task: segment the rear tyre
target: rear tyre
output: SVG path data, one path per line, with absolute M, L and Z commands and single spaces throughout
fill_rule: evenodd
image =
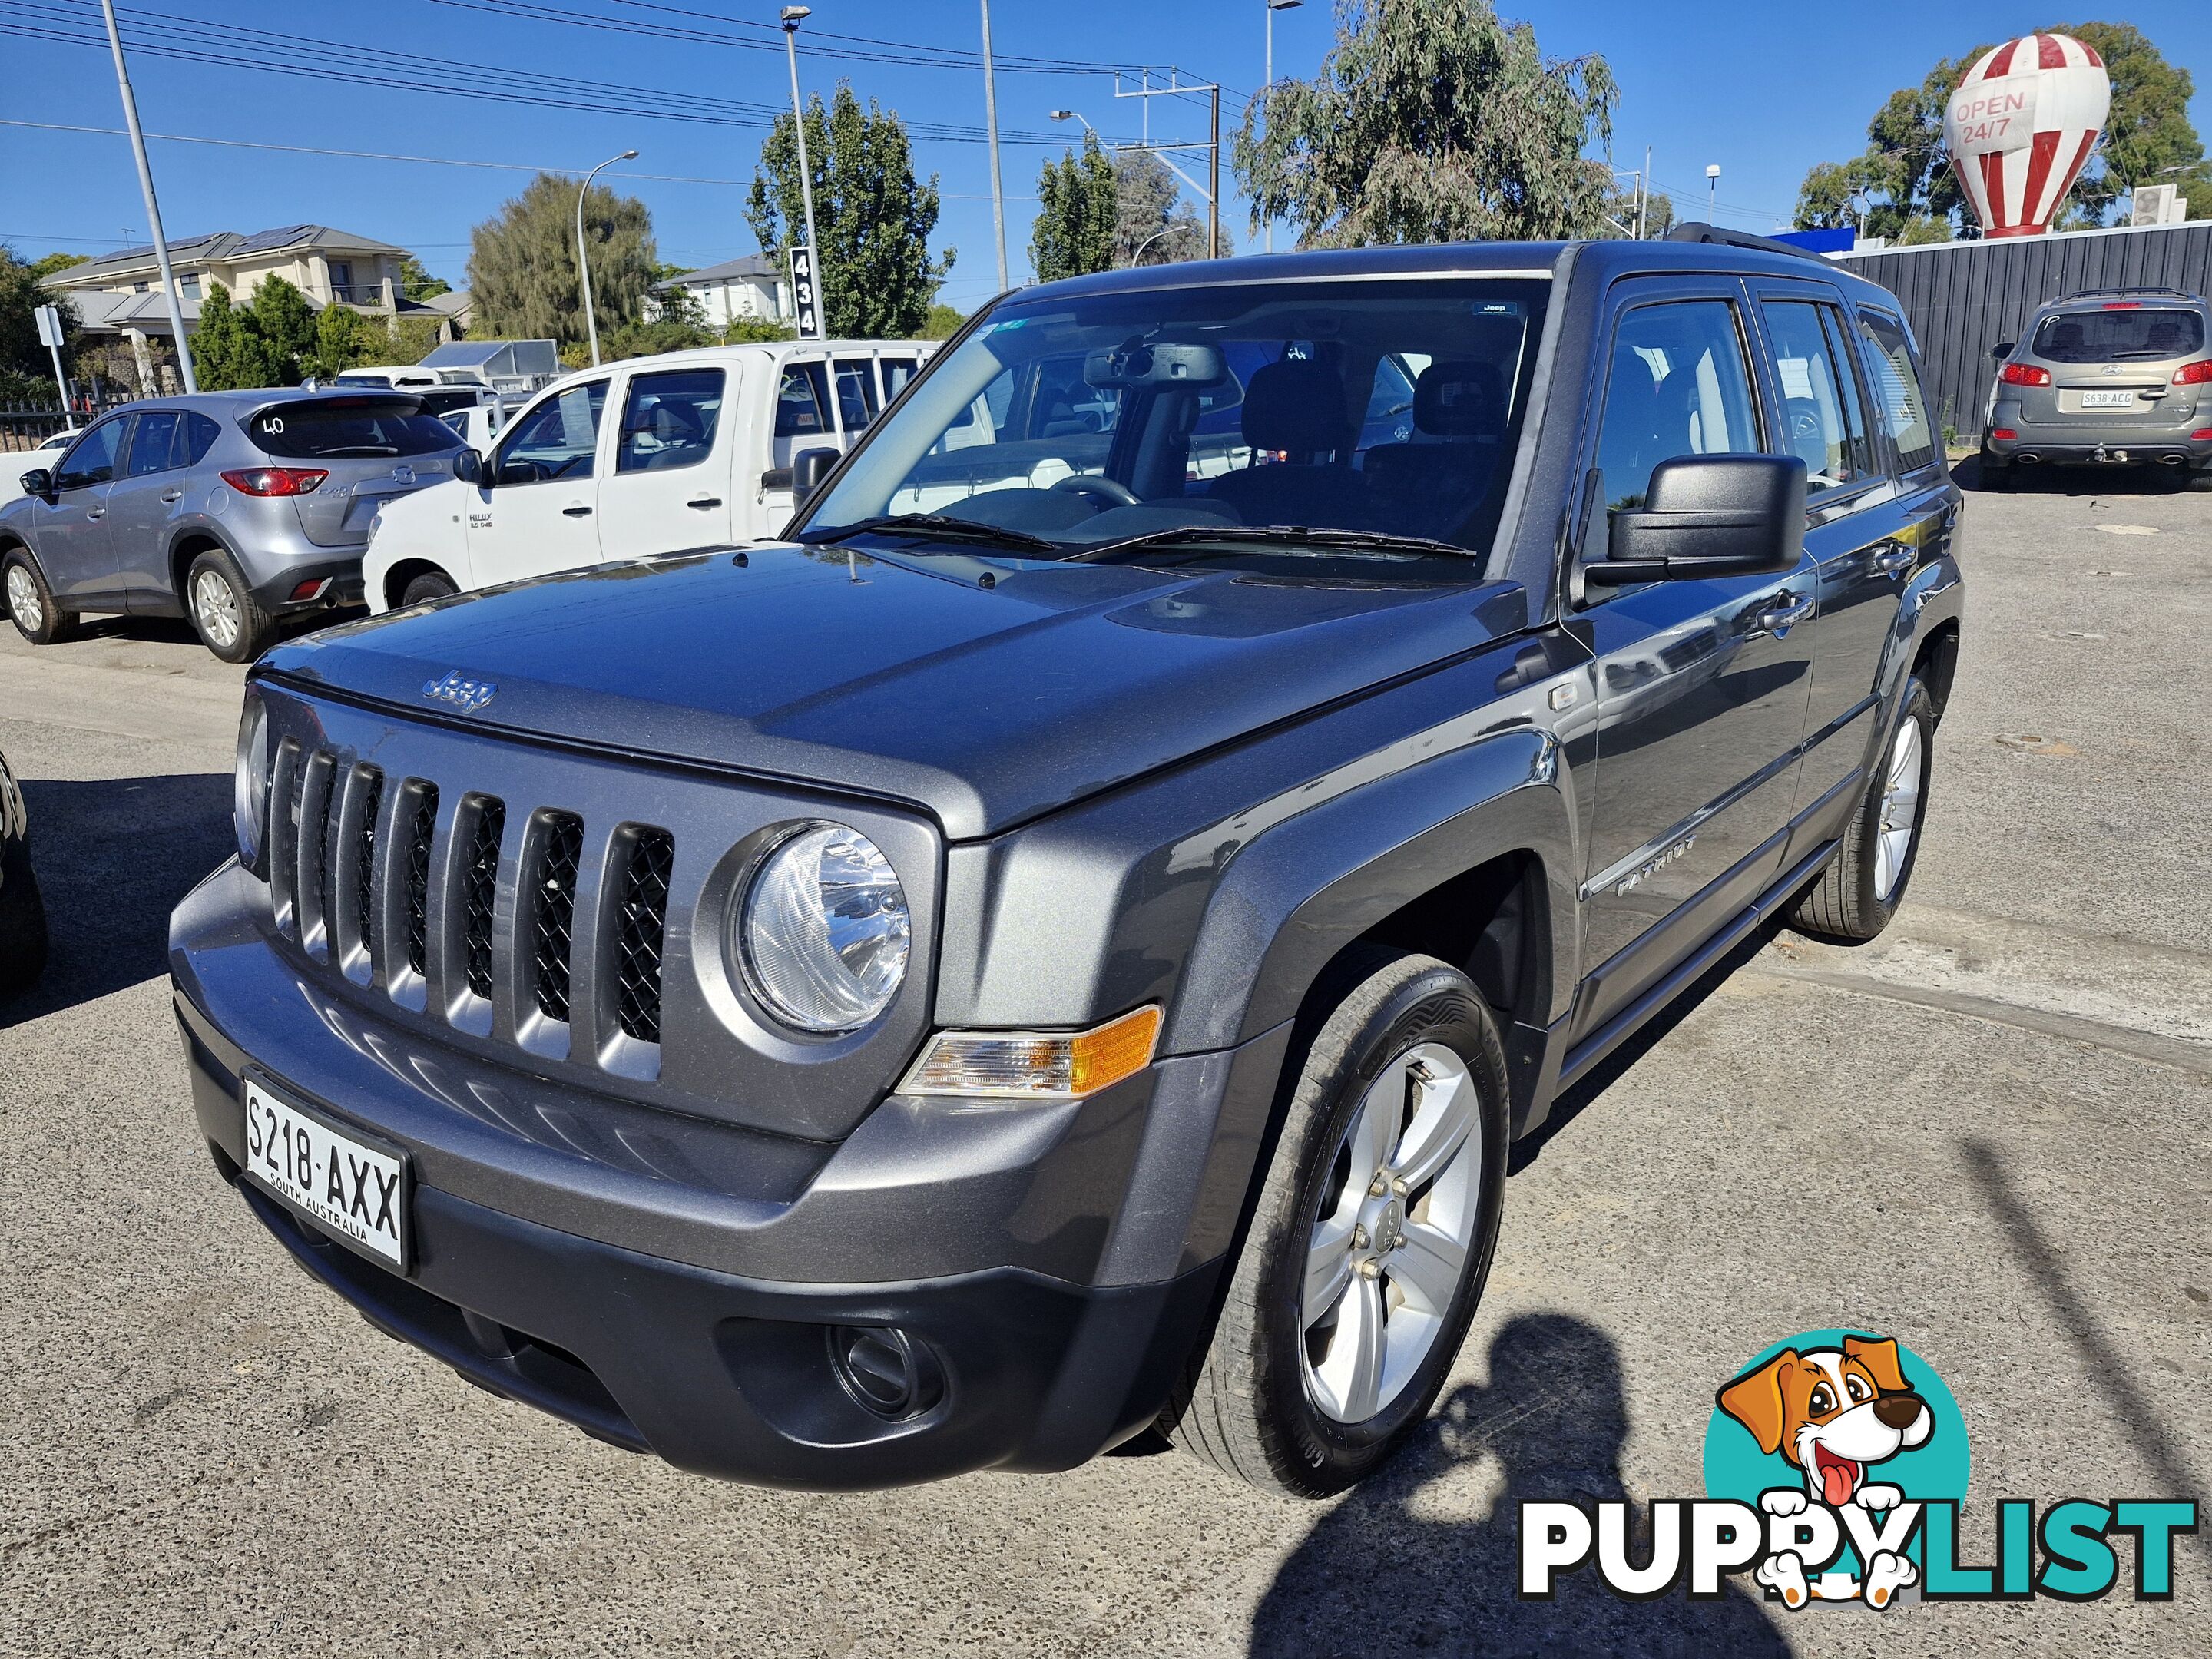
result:
M 31 644 L 43 646 L 67 640 L 77 631 L 78 618 L 59 606 L 37 565 L 23 550 L 16 547 L 0 557 L 0 597 L 16 630 Z
M 1995 492 L 2007 491 L 2012 488 L 2014 476 L 2012 464 L 1996 460 L 1984 451 L 1979 459 L 1978 471 L 1978 484 L 1982 489 Z
M 2212 466 L 2188 471 L 2184 487 L 2188 491 L 2197 493 L 2212 493 Z
M 1177 1443 L 1197 1457 L 1270 1493 L 1316 1498 L 1359 1481 L 1425 1418 L 1461 1347 L 1486 1281 L 1498 1227 L 1507 1148 L 1507 1088 L 1503 1048 L 1490 1012 L 1467 976 L 1431 957 L 1377 951 L 1348 970 L 1346 992 L 1319 1023 L 1294 1084 L 1285 1121 L 1210 1344 L 1196 1356 L 1162 1421 Z
M 210 549 L 193 559 L 187 573 L 185 596 L 187 612 L 203 644 L 218 659 L 234 664 L 249 663 L 260 655 L 276 636 L 276 620 L 258 604 L 229 554 L 221 549 Z
M 1844 838 L 1843 847 L 1814 883 L 1801 895 L 1789 915 L 1790 925 L 1802 934 L 1827 942 L 1852 945 L 1874 939 L 1886 927 L 1900 903 L 1916 863 L 1932 774 L 1933 704 L 1924 684 L 1916 677 L 1907 681 L 1900 718 Z
M 405 608 L 455 594 L 459 591 L 454 582 L 441 571 L 428 571 L 417 574 L 408 581 L 401 596 L 401 607 Z
M 48 933 L 42 898 L 23 842 L 13 842 L 0 849 L 0 998 L 24 990 L 40 977 L 48 957 Z

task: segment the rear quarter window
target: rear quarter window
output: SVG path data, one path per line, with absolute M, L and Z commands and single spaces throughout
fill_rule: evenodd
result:
M 278 405 L 252 416 L 246 424 L 249 437 L 266 455 L 287 459 L 329 459 L 412 456 L 451 449 L 459 442 L 451 429 L 433 416 L 421 412 L 415 402 L 373 404 L 348 401 L 305 402 Z

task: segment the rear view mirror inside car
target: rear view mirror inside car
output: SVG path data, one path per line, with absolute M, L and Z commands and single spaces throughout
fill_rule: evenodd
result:
M 1093 388 L 1133 389 L 1178 385 L 1202 387 L 1218 384 L 1227 374 L 1222 350 L 1211 344 L 1150 343 L 1133 338 L 1120 345 L 1091 354 L 1085 362 L 1084 379 Z

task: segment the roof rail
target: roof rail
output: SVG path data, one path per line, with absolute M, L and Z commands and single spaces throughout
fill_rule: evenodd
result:
M 2160 297 L 2188 301 L 2198 300 L 2200 296 L 2188 291 L 2168 286 L 2121 286 L 2086 289 L 2074 291 L 2051 303 L 2061 304 L 2075 300 L 2118 295 Z
M 1820 255 L 1791 244 L 1745 232 L 1735 231 L 1701 222 L 1685 222 L 1674 226 L 1663 240 L 1722 245 L 1742 249 L 1765 252 L 1811 259 L 1825 265 L 1830 263 Z

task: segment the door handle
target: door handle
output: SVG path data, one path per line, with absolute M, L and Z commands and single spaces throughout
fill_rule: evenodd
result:
M 718 497 L 702 497 L 693 499 L 687 502 L 687 506 L 695 509 L 708 510 L 720 507 L 723 503 L 722 499 Z
M 87 515 L 88 520 L 98 520 L 106 515 L 107 509 L 103 507 L 99 507 L 88 509 Z
M 579 504 L 570 506 L 561 509 L 563 515 L 576 518 L 591 515 L 592 510 L 592 507 Z
M 1810 617 L 1816 609 L 1816 601 L 1809 597 L 1801 598 L 1785 593 L 1777 597 L 1784 602 L 1758 612 L 1753 619 L 1753 634 L 1769 632 L 1779 635 L 1790 627 Z
M 1896 574 L 1909 569 L 1916 562 L 1917 556 L 1917 549 L 1899 544 L 1893 544 L 1874 556 L 1872 563 L 1875 569 L 1884 574 Z
M 159 499 L 163 504 L 173 504 L 183 498 L 185 492 L 180 489 L 162 493 Z

